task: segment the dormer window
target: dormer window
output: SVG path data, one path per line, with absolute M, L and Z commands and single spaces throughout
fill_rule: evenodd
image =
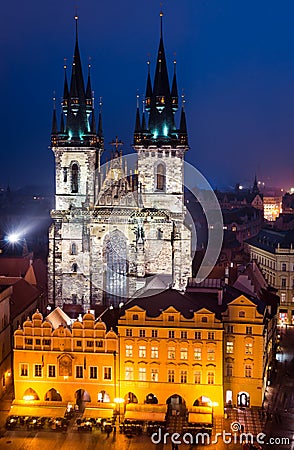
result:
M 170 322 L 174 322 L 174 316 L 168 316 L 168 321 Z
M 239 311 L 239 318 L 245 318 L 245 311 Z

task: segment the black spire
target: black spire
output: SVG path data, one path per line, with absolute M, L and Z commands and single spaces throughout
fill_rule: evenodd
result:
M 63 111 L 61 114 L 60 121 L 60 133 L 63 134 L 64 134 L 65 130 L 64 117 Z
M 102 97 L 100 97 L 99 108 L 98 128 L 98 132 L 97 134 L 99 143 L 102 145 L 104 141 L 103 133 L 102 118 Z
M 259 194 L 260 192 L 258 187 L 258 183 L 256 174 L 255 173 L 254 185 L 253 183 L 252 193 L 255 194 Z
M 53 101 L 53 109 L 52 126 L 52 135 L 57 135 L 58 133 L 57 117 L 56 114 L 56 105 L 55 100 L 56 102 L 55 96 L 54 94 Z
M 139 131 L 139 112 L 137 106 L 136 123 L 136 127 L 134 135 L 134 139 L 135 145 L 142 145 L 147 146 L 156 144 L 158 146 L 169 144 L 174 146 L 181 145 L 187 145 L 187 134 L 185 114 L 184 109 L 181 114 L 181 122 L 180 129 L 176 129 L 174 115 L 178 108 L 178 94 L 176 70 L 176 61 L 174 61 L 174 70 L 172 86 L 170 86 L 163 39 L 163 14 L 161 10 L 160 15 L 160 38 L 153 85 L 153 88 L 150 75 L 150 63 L 148 60 L 148 71 L 145 100 L 145 111 L 143 107 L 143 113 L 141 126 Z M 148 126 L 146 126 L 145 117 L 145 112 L 149 115 Z
M 174 112 L 177 111 L 178 107 L 178 90 L 177 86 L 176 69 L 176 60 L 174 60 L 174 72 L 172 86 L 171 94 L 172 100 L 172 107 Z
M 166 139 L 175 128 L 174 121 L 174 114 L 172 108 L 172 103 L 168 73 L 165 54 L 162 31 L 162 22 L 163 14 L 161 11 L 160 16 L 161 31 L 159 47 L 158 51 L 156 67 L 153 88 L 151 100 L 149 122 L 149 129 L 154 138 L 155 139 L 162 138 Z
M 66 61 L 65 59 L 64 68 L 64 88 L 63 93 L 62 108 L 64 112 L 64 113 L 66 116 L 68 112 L 69 98 L 69 91 L 68 86 L 66 68 L 67 70 Z
M 86 108 L 88 115 L 91 113 L 93 108 L 92 95 L 91 81 L 90 72 L 91 65 L 89 63 L 88 68 L 88 77 L 86 91 Z
M 140 142 L 141 140 L 141 130 L 142 132 L 141 125 L 140 115 L 139 106 L 139 95 L 137 95 L 137 103 L 136 114 L 135 125 L 134 138 L 134 142 L 135 144 Z
M 78 34 L 78 17 L 75 15 L 75 43 L 74 54 L 71 73 L 70 84 L 68 84 L 67 75 L 67 66 L 65 62 L 64 67 L 64 83 L 62 105 L 63 114 L 60 126 L 60 132 L 56 132 L 55 145 L 58 140 L 58 146 L 98 146 L 96 130 L 95 117 L 91 85 L 90 64 L 89 68 L 86 91 L 85 86 L 79 49 Z M 64 120 L 66 117 L 66 123 Z
M 180 144 L 183 145 L 188 145 L 188 141 L 187 126 L 186 122 L 185 105 L 185 98 L 183 93 L 182 96 L 182 104 L 180 122 L 179 134 Z
M 78 16 L 75 16 L 76 26 L 76 37 L 74 54 L 69 95 L 69 102 L 67 122 L 67 132 L 71 140 L 76 143 L 83 140 L 83 136 L 89 132 L 88 118 L 89 114 L 86 107 L 86 99 L 83 74 L 78 41 Z
M 151 101 L 152 95 L 152 87 L 150 73 L 150 63 L 149 59 L 147 63 L 148 65 L 148 71 L 146 88 L 145 101 L 146 111 L 149 112 L 150 110 Z
M 137 95 L 137 105 L 136 114 L 135 129 L 135 133 L 140 133 L 141 131 L 141 123 L 140 119 L 139 102 L 139 95 Z
M 143 106 L 142 115 L 142 119 L 141 128 L 142 132 L 146 131 L 146 126 L 145 111 L 145 100 L 143 100 Z
M 96 128 L 95 113 L 94 108 L 92 108 L 91 117 L 91 123 L 90 130 L 91 128 L 91 133 L 95 134 L 96 132 Z

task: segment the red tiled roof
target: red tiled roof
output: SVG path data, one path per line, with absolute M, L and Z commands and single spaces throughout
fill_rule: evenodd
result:
M 13 319 L 19 314 L 26 309 L 33 303 L 34 303 L 41 293 L 40 289 L 30 284 L 23 279 L 21 279 L 13 285 L 13 291 L 11 299 L 11 318 Z

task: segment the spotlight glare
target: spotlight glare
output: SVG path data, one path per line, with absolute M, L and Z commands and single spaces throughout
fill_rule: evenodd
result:
M 8 239 L 9 242 L 13 244 L 14 243 L 16 243 L 19 239 L 19 235 L 15 233 L 13 233 L 9 235 L 7 239 Z

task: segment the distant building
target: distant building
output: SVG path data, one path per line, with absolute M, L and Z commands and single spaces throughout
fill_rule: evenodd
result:
M 284 214 L 294 214 L 294 193 L 287 193 L 283 196 L 282 203 L 282 209 Z
M 223 210 L 224 226 L 225 229 L 234 233 L 236 238 L 240 243 L 243 249 L 243 244 L 245 240 L 258 234 L 262 226 L 263 222 L 263 216 L 262 211 L 253 207 L 247 207 L 238 208 L 227 210 Z
M 264 217 L 266 221 L 272 222 L 276 220 L 282 212 L 282 196 L 280 195 L 272 196 L 268 196 L 264 195 L 263 199 L 264 207 Z
M 294 277 L 293 273 L 294 269 L 294 231 L 286 231 L 282 232 L 272 230 L 262 229 L 257 236 L 248 240 L 246 244 L 247 251 L 250 255 L 250 259 L 257 262 L 263 273 L 268 284 L 277 289 L 277 293 L 280 297 L 279 318 L 279 324 L 294 324 Z
M 215 193 L 217 197 L 220 204 L 222 210 L 240 208 L 251 206 L 262 211 L 263 211 L 263 196 L 258 188 L 258 184 L 256 176 L 254 182 L 252 189 L 246 189 L 241 186 L 237 184 L 233 192 L 221 192 L 217 190 Z

